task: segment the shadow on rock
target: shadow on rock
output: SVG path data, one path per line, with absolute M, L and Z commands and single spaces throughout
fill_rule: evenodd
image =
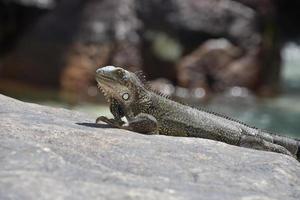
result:
M 78 125 L 85 126 L 93 128 L 115 128 L 112 126 L 107 124 L 103 124 L 91 123 L 75 123 Z

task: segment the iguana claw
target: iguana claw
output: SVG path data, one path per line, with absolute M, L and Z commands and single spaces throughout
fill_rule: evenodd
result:
M 96 119 L 96 123 L 99 123 L 101 121 L 106 123 L 114 127 L 121 128 L 122 126 L 125 122 L 116 120 L 114 119 L 110 119 L 104 116 L 101 116 Z

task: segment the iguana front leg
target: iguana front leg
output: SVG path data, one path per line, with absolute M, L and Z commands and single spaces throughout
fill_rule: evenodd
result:
M 96 121 L 97 122 L 101 121 L 106 123 L 114 127 L 118 128 L 132 131 L 144 134 L 158 134 L 158 125 L 157 121 L 153 116 L 143 113 L 140 114 L 135 117 L 129 119 L 128 125 L 125 126 L 123 121 L 120 121 L 124 124 L 121 124 L 118 120 L 114 119 L 108 119 L 107 117 L 103 116 L 98 117 Z
M 129 125 L 125 127 L 123 126 L 125 129 L 140 133 L 145 134 L 159 134 L 158 123 L 156 119 L 156 118 L 151 115 L 145 113 L 141 113 L 134 117 L 127 117 Z
M 124 112 L 121 106 L 115 99 L 111 98 L 110 101 L 110 110 L 114 117 L 115 118 L 110 119 L 104 116 L 101 116 L 96 119 L 96 123 L 99 123 L 97 122 L 102 121 L 114 127 L 116 127 L 120 128 L 125 122 L 120 119 L 125 116 Z
M 158 134 L 158 123 L 156 119 L 151 115 L 145 113 L 141 113 L 134 117 L 132 113 L 128 113 L 126 117 L 128 121 L 128 125 L 124 126 L 125 122 L 120 119 L 125 116 L 125 115 L 124 111 L 122 107 L 114 98 L 110 99 L 110 110 L 114 117 L 114 118 L 110 119 L 104 116 L 101 116 L 96 119 L 96 124 L 100 121 L 104 122 L 114 127 L 129 130 L 136 132 L 138 132 L 144 134 Z

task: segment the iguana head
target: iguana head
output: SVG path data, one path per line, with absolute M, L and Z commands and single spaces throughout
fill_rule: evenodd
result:
M 108 99 L 113 98 L 117 100 L 118 102 L 128 106 L 133 103 L 137 101 L 138 95 L 141 90 L 143 90 L 143 84 L 137 76 L 133 73 L 123 69 L 119 67 L 110 66 L 107 66 L 97 69 L 96 74 L 96 81 L 98 82 L 98 86 L 103 93 L 106 98 Z

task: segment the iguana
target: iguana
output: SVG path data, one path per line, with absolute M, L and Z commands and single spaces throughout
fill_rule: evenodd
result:
M 110 119 L 102 115 L 96 119 L 96 124 L 100 121 L 104 122 L 114 127 L 130 130 L 144 134 L 160 134 L 174 136 L 199 137 L 224 142 L 233 145 L 261 150 L 276 152 L 292 156 L 300 161 L 300 141 L 298 140 L 266 132 L 220 114 L 194 108 L 172 100 L 150 89 L 140 77 L 135 73 L 133 73 L 119 67 L 108 66 L 97 69 L 96 73 L 96 80 L 100 89 L 110 104 L 110 110 L 114 117 Z M 121 119 L 126 116 L 128 125 Z

